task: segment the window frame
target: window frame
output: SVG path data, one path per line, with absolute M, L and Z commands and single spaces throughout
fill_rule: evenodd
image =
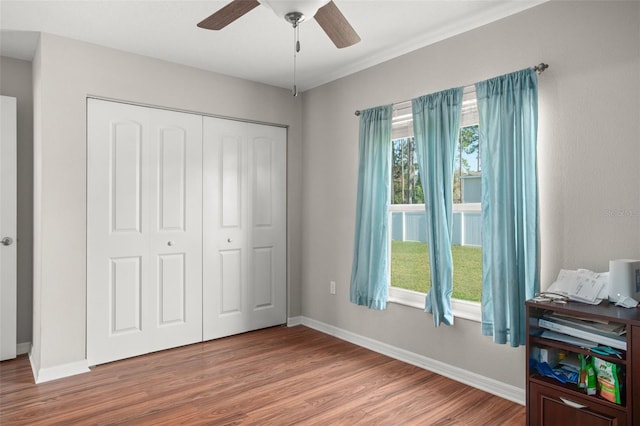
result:
M 398 287 L 393 287 L 391 283 L 391 265 L 392 217 L 390 213 L 388 219 L 389 247 L 387 261 L 389 263 L 388 272 L 388 291 L 387 302 L 399 304 L 424 310 L 426 293 L 423 293 Z M 478 322 L 482 321 L 481 310 L 481 302 L 476 302 L 460 299 L 452 298 L 452 310 L 454 317 L 456 317 Z M 389 209 L 389 213 L 396 211 L 425 211 L 425 204 L 401 205 L 395 204 L 390 204 Z
M 392 212 L 403 211 L 425 211 L 425 204 L 419 204 L 403 205 L 390 203 L 388 213 L 388 254 L 387 258 L 388 266 L 388 291 L 387 302 L 394 303 L 424 310 L 426 293 L 419 292 L 398 287 L 393 287 L 391 281 Z M 451 298 L 452 308 L 454 317 L 460 318 L 481 323 L 481 302 L 476 302 L 453 298 Z M 467 119 L 461 119 L 460 128 L 478 124 L 477 105 L 469 106 L 469 98 L 472 93 L 472 103 L 476 103 L 475 86 L 468 86 L 464 88 L 462 115 Z M 394 105 L 394 116 L 399 112 L 397 117 L 404 128 L 397 132 L 393 130 L 391 142 L 393 147 L 393 140 L 405 137 L 413 137 L 412 126 L 408 125 L 413 119 L 407 120 L 407 109 L 411 110 L 411 101 L 407 101 Z

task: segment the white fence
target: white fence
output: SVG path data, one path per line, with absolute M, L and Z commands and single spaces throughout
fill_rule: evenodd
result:
M 413 241 L 426 242 L 427 236 L 427 231 L 426 224 L 427 218 L 423 204 L 402 204 L 404 205 L 395 204 L 390 207 L 391 213 L 391 232 L 392 240 L 401 241 Z M 480 203 L 453 204 L 453 216 L 452 245 L 458 245 L 481 246 L 482 242 L 481 225 L 482 221 L 481 216 L 481 208 Z

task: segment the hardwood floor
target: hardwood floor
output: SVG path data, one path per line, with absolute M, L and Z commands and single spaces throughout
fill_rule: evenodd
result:
M 302 326 L 292 327 L 276 327 L 97 366 L 89 373 L 35 385 L 27 356 L 0 363 L 0 425 L 92 425 L 115 424 L 138 425 L 246 425 L 354 425 L 524 425 L 525 407 Z

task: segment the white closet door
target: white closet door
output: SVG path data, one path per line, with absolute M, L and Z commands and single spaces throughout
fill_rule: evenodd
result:
M 203 227 L 204 236 L 203 303 L 203 335 L 206 340 L 285 323 L 286 319 L 286 129 L 277 127 L 205 117 L 203 127 L 203 172 L 204 176 L 203 201 L 204 210 Z
M 17 215 L 17 100 L 13 97 L 1 96 L 0 103 L 0 242 L 0 360 L 16 358 L 17 346 Z
M 202 341 L 202 116 L 89 99 L 88 106 L 87 309 L 87 360 L 93 365 L 195 342 Z

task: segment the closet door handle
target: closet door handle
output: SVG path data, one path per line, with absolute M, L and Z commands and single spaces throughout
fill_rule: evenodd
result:
M 227 242 L 230 243 L 233 241 L 232 238 L 227 238 Z
M 168 247 L 169 246 L 173 246 L 175 244 L 173 240 L 172 242 L 171 240 L 167 242 Z

